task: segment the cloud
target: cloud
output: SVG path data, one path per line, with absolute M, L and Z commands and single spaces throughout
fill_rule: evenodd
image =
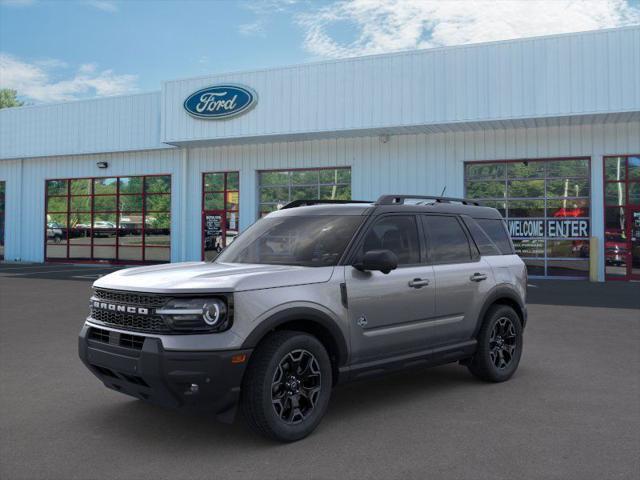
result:
M 108 0 L 86 0 L 82 3 L 102 11 L 112 13 L 118 12 L 119 8 L 116 2 Z
M 137 90 L 136 86 L 137 76 L 129 74 L 117 74 L 109 69 L 99 71 L 96 64 L 83 64 L 76 71 L 71 73 L 70 78 L 59 78 L 55 71 L 56 67 L 60 67 L 63 62 L 51 67 L 57 61 L 49 59 L 49 65 L 38 62 L 28 63 L 6 53 L 0 53 L 0 88 L 8 88 L 17 90 L 19 95 L 36 102 L 47 102 L 64 101 L 93 96 L 101 97 L 131 93 Z
M 628 0 L 514 0 L 510 1 L 478 0 L 459 1 L 449 0 L 340 0 L 314 10 L 297 15 L 297 22 L 304 30 L 304 48 L 314 56 L 332 58 L 372 54 L 411 49 L 464 44 L 615 27 L 640 23 L 640 7 L 631 5 Z M 344 29 L 355 32 L 354 38 L 344 39 Z M 342 36 L 336 34 L 342 26 Z
M 241 35 L 248 36 L 265 36 L 265 19 L 259 19 L 251 23 L 241 24 L 238 28 L 238 30 Z

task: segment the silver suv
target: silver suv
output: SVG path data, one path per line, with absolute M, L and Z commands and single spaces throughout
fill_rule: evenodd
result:
M 251 428 L 278 441 L 295 441 L 313 432 L 325 414 L 333 387 L 339 383 L 407 367 L 458 362 L 484 381 L 501 382 L 515 374 L 522 352 L 522 335 L 526 320 L 526 268 L 515 252 L 499 212 L 463 199 L 386 195 L 374 202 L 296 201 L 254 223 L 211 263 L 197 262 L 142 267 L 117 271 L 94 282 L 89 315 L 80 333 L 79 350 L 81 360 L 107 387 L 143 400 L 171 407 L 196 407 L 215 411 L 222 421 L 232 421 L 239 402 Z

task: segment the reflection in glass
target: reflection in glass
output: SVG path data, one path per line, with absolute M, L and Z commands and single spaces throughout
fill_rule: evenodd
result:
M 204 175 L 204 191 L 224 191 L 224 173 L 210 173 Z
M 605 179 L 608 180 L 618 181 L 626 179 L 625 157 L 611 157 L 609 158 L 605 158 Z
M 120 246 L 118 252 L 119 260 L 128 261 L 142 261 L 142 248 L 138 247 L 124 247 Z
M 47 241 L 46 250 L 46 257 L 54 259 L 55 258 L 67 258 L 67 244 L 52 244 Z
M 512 200 L 508 202 L 508 216 L 511 218 L 520 218 L 543 217 L 545 216 L 545 209 L 544 200 Z
M 302 187 L 293 187 L 292 185 L 290 192 L 290 200 L 307 199 L 313 199 L 318 197 L 318 186 Z
M 143 208 L 143 200 L 141 195 L 120 195 L 119 200 L 119 210 L 122 212 L 142 212 Z
M 476 181 L 467 183 L 467 197 L 472 199 L 493 198 L 500 198 L 505 196 L 505 183 L 497 181 Z
M 474 164 L 469 164 L 465 165 L 465 175 L 468 180 L 476 180 L 505 179 L 506 165 L 505 163 L 476 163 Z
M 91 246 L 80 246 L 71 244 L 69 247 L 69 259 L 78 259 L 87 260 L 91 259 Z
M 67 180 L 48 180 L 47 183 L 47 195 L 67 195 L 68 193 Z
M 231 172 L 227 173 L 227 190 L 239 190 L 239 173 L 237 172 Z
M 170 248 L 145 248 L 145 261 L 152 262 L 170 262 Z
M 629 183 L 628 186 L 629 190 L 628 195 L 628 200 L 629 204 L 639 205 L 640 203 L 640 182 L 637 182 L 633 183 Z
M 544 197 L 544 180 L 513 180 L 508 182 L 508 196 L 513 198 Z
M 547 216 L 550 217 L 560 218 L 571 217 L 589 217 L 590 211 L 589 200 L 585 199 L 568 199 L 564 200 L 547 200 Z
M 70 198 L 70 212 L 91 212 L 91 196 L 76 196 Z
M 519 162 L 511 162 L 507 163 L 507 176 L 509 179 L 518 178 L 543 178 L 545 174 L 545 162 L 541 161 L 523 161 Z
M 143 181 L 143 177 L 121 177 L 119 180 L 119 194 L 137 194 L 142 193 Z
M 171 193 L 171 176 L 152 176 L 145 178 L 145 190 L 147 194 L 152 193 Z
M 66 212 L 68 208 L 68 197 L 47 197 L 47 212 Z
M 205 210 L 220 210 L 224 209 L 224 193 L 205 193 L 204 202 L 204 206 Z
M 628 176 L 629 180 L 640 180 L 640 156 L 635 156 L 631 157 L 628 157 Z
M 567 160 L 551 161 L 547 162 L 547 178 L 559 177 L 563 178 L 570 177 L 589 177 L 589 161 L 586 159 L 575 159 L 573 160 Z
M 94 194 L 116 194 L 117 190 L 117 178 L 99 178 L 94 180 Z
M 351 186 L 341 185 L 343 186 L 339 186 L 320 186 L 320 199 L 327 200 L 327 199 L 344 200 L 351 200 Z
M 319 182 L 319 172 L 316 170 L 306 171 L 303 170 L 299 171 L 293 171 L 290 173 L 291 185 L 317 185 Z M 335 171 L 326 171 L 325 174 L 328 174 L 327 183 L 332 183 L 338 180 L 334 180 Z
M 163 246 L 168 247 L 170 244 L 170 229 L 149 229 L 145 231 L 145 245 L 150 246 Z
M 99 212 L 115 212 L 117 209 L 117 203 L 116 198 L 118 198 L 115 195 L 111 196 L 94 196 L 94 211 Z
M 579 258 L 589 258 L 589 242 L 585 240 L 547 240 L 547 256 L 557 258 L 570 258 L 574 257 Z
M 544 276 L 545 274 L 544 260 L 522 259 L 526 265 L 529 276 Z
M 116 255 L 116 246 L 94 245 L 93 250 L 93 256 L 95 259 L 108 260 L 116 260 L 117 256 Z
M 584 278 L 588 277 L 589 271 L 589 264 L 588 260 L 583 261 L 581 260 L 548 260 L 547 265 L 547 275 L 550 276 L 577 277 Z
M 555 180 L 547 180 L 547 197 L 585 197 L 590 195 L 589 188 L 589 181 L 585 179 L 559 179 Z
M 141 246 L 143 242 L 141 230 L 125 229 L 120 229 L 118 233 L 118 244 L 122 246 Z
M 70 181 L 70 195 L 91 195 L 91 179 L 76 179 Z
M 145 201 L 146 199 L 146 212 L 166 212 L 170 211 L 171 197 L 170 195 L 147 195 Z
M 625 184 L 620 182 L 616 183 L 605 183 L 605 203 L 608 205 L 625 205 Z
M 67 243 L 68 233 L 67 235 L 67 230 L 62 227 L 62 226 L 55 222 L 47 222 L 46 235 L 47 244 L 58 244 Z

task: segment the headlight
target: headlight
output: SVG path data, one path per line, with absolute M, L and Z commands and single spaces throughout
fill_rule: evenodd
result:
M 157 314 L 162 316 L 173 330 L 192 331 L 220 331 L 224 330 L 230 326 L 230 320 L 227 305 L 224 300 L 217 298 L 197 298 L 183 299 L 177 298 L 169 301 L 163 308 L 156 310 Z

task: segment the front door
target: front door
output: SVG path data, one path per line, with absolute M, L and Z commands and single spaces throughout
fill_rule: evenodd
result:
M 366 233 L 358 249 L 357 257 L 370 250 L 383 249 L 391 250 L 398 256 L 399 267 L 387 274 L 380 272 L 362 272 L 348 265 L 345 270 L 353 363 L 359 363 L 425 348 L 426 325 L 434 314 L 435 306 L 433 267 L 423 264 L 416 217 L 412 215 L 387 215 L 376 220 Z

